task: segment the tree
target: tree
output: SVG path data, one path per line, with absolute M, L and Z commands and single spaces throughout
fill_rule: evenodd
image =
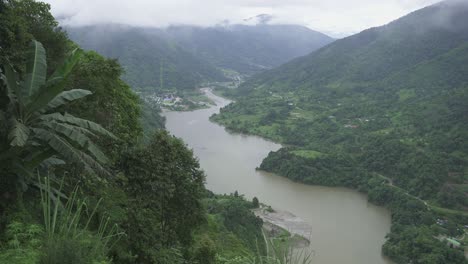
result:
M 252 201 L 252 204 L 254 208 L 259 208 L 259 201 L 257 197 L 254 197 Z
M 216 247 L 214 243 L 207 235 L 202 235 L 196 243 L 194 247 L 194 251 L 193 255 L 194 262 L 198 264 L 212 264 L 216 263 Z
M 1 75 L 1 91 L 8 99 L 8 103 L 0 108 L 0 123 L 7 125 L 1 129 L 0 168 L 16 178 L 22 185 L 34 182 L 33 170 L 40 165 L 51 165 L 63 163 L 63 160 L 81 165 L 89 172 L 104 171 L 102 165 L 108 160 L 105 156 L 93 142 L 99 135 L 103 135 L 114 138 L 112 134 L 96 123 L 64 113 L 58 112 L 59 108 L 91 94 L 89 90 L 77 89 L 65 91 L 66 80 L 81 56 L 81 50 L 74 50 L 71 54 L 50 78 L 46 78 L 47 67 L 46 58 L 46 53 L 41 43 L 32 40 L 28 54 L 29 56 L 26 68 L 26 73 L 23 80 L 19 82 L 19 76 L 8 63 L 4 65 L 5 73 Z
M 51 73 L 59 66 L 66 55 L 69 41 L 65 32 L 58 27 L 58 23 L 50 12 L 50 5 L 43 2 L 31 0 L 23 0 L 19 1 L 4 1 L 0 6 L 0 64 L 5 64 L 8 60 L 12 65 L 21 75 L 25 70 L 24 65 L 27 55 L 26 51 L 30 42 L 34 39 L 42 43 L 48 51 L 47 58 L 49 73 Z
M 204 211 L 200 200 L 204 194 L 204 174 L 199 168 L 198 162 L 193 156 L 192 151 L 188 150 L 182 141 L 169 135 L 167 131 L 159 131 L 154 133 L 147 145 L 139 147 L 123 154 L 119 163 L 119 167 L 127 179 L 127 191 L 129 199 L 129 220 L 132 224 L 126 231 L 128 239 L 133 251 L 138 255 L 137 263 L 154 263 L 158 252 L 164 249 L 171 248 L 181 245 L 187 246 L 191 244 L 193 231 L 204 221 Z
M 92 50 L 83 54 L 70 77 L 69 87 L 85 89 L 90 91 L 94 94 L 70 105 L 65 109 L 71 113 L 78 113 L 82 117 L 100 124 L 119 138 L 119 142 L 115 142 L 101 141 L 99 145 L 101 146 L 109 158 L 114 158 L 120 151 L 133 144 L 142 136 L 142 129 L 139 120 L 141 116 L 140 101 L 137 95 L 133 92 L 129 86 L 120 79 L 123 70 L 116 60 L 112 59 L 106 59 Z

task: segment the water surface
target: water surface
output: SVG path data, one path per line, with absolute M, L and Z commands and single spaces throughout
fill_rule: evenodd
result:
M 209 117 L 230 102 L 207 91 L 207 95 L 211 97 L 218 104 L 212 108 L 190 112 L 166 112 L 167 128 L 172 134 L 183 139 L 194 152 L 199 159 L 201 167 L 207 175 L 206 184 L 208 189 L 216 193 L 232 193 L 236 190 L 250 199 L 255 196 L 259 198 L 260 202 L 270 205 L 276 209 L 288 211 L 301 218 L 312 226 L 311 241 L 310 247 L 315 251 L 314 264 L 384 264 L 392 263 L 381 255 L 381 247 L 385 240 L 385 236 L 390 230 L 390 214 L 388 210 L 368 203 L 366 196 L 350 189 L 302 185 L 273 174 L 254 170 L 270 152 L 279 149 L 280 145 L 255 136 L 251 136 L 229 133 L 222 127 L 209 121 Z

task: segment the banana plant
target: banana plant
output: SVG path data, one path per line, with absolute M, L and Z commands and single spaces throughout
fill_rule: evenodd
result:
M 67 79 L 82 54 L 81 50 L 75 49 L 59 68 L 48 78 L 46 78 L 47 69 L 46 58 L 46 53 L 41 43 L 33 40 L 30 46 L 26 70 L 23 80 L 19 80 L 19 76 L 10 65 L 3 65 L 4 73 L 0 73 L 0 85 L 4 88 L 0 90 L 7 99 L 8 104 L 0 110 L 0 123 L 4 128 L 4 147 L 0 151 L 0 167 L 3 163 L 8 166 L 10 171 L 20 178 L 26 177 L 33 180 L 32 173 L 39 165 L 52 165 L 67 162 L 83 165 L 87 171 L 93 173 L 105 171 L 102 165 L 106 163 L 107 159 L 100 149 L 92 142 L 100 136 L 105 136 L 116 139 L 114 135 L 98 124 L 84 119 L 79 118 L 67 113 L 62 113 L 58 111 L 60 107 L 90 95 L 91 91 L 80 89 L 66 90 Z

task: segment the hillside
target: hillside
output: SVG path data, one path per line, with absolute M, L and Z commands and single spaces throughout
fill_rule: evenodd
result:
M 273 68 L 285 63 L 294 58 L 308 54 L 332 42 L 334 40 L 326 35 L 312 30 L 302 26 L 290 25 L 277 25 L 260 24 L 256 25 L 234 25 L 210 27 L 206 28 L 186 26 L 172 26 L 165 30 L 166 36 L 186 49 L 209 61 L 218 67 L 228 69 L 234 70 L 240 73 L 249 75 Z
M 392 210 L 393 228 L 383 252 L 400 263 L 429 258 L 437 258 L 447 260 L 448 256 L 437 255 L 435 247 L 444 247 L 434 241 L 430 257 L 411 242 L 416 235 L 432 241 L 434 236 L 443 235 L 455 236 L 463 234 L 463 225 L 467 225 L 468 199 L 468 146 L 467 142 L 468 86 L 468 3 L 461 1 L 446 1 L 414 12 L 387 25 L 370 29 L 333 43 L 307 56 L 299 58 L 280 67 L 255 76 L 240 87 L 236 103 L 228 106 L 212 119 L 236 131 L 260 135 L 284 143 L 287 147 L 271 154 L 262 162 L 261 169 L 278 173 L 294 180 L 311 184 L 352 187 L 367 193 L 372 202 L 386 206 Z M 436 218 L 446 219 L 459 229 L 438 229 Z M 425 261 L 416 263 L 444 263 Z
M 241 98 L 238 103 L 227 107 L 220 118 L 235 113 L 245 117 L 251 116 L 250 120 L 255 121 L 255 117 L 260 118 L 255 123 L 258 129 L 273 132 L 270 136 L 289 144 L 306 148 L 308 144 L 321 145 L 314 138 L 328 139 L 338 136 L 333 131 L 361 137 L 378 136 L 387 136 L 394 132 L 407 141 L 427 140 L 425 147 L 434 147 L 436 142 L 425 138 L 436 133 L 448 133 L 461 128 L 463 120 L 445 116 L 450 113 L 460 118 L 466 109 L 463 105 L 453 103 L 465 97 L 468 80 L 467 68 L 468 54 L 468 5 L 457 1 L 449 1 L 420 10 L 380 28 L 369 29 L 361 33 L 333 43 L 308 56 L 297 59 L 283 66 L 256 76 L 249 80 L 240 87 L 239 93 L 246 96 Z M 325 149 L 337 149 L 336 143 L 346 146 L 351 143 L 347 136 L 337 140 L 333 146 L 320 146 Z M 455 150 L 468 153 L 465 145 L 457 145 Z M 298 130 L 308 134 L 299 137 L 287 136 L 294 134 Z M 359 128 L 358 133 L 346 128 Z M 320 125 L 326 126 L 327 130 L 319 129 Z M 290 133 L 280 132 L 287 128 Z M 437 118 L 437 124 L 445 123 L 434 127 Z M 307 126 L 307 122 L 315 125 Z
M 205 175 L 193 153 L 182 140 L 176 138 L 163 129 L 164 125 L 156 109 L 146 109 L 137 95 L 121 78 L 124 69 L 115 61 L 92 51 L 82 51 L 59 27 L 47 3 L 32 1 L 0 1 L 0 123 L 0 235 L 0 263 L 22 264 L 53 263 L 147 264 L 200 263 L 250 263 L 259 259 L 266 259 L 266 245 L 262 233 L 262 221 L 251 211 L 259 202 L 247 201 L 240 195 L 214 195 L 205 188 Z M 150 124 L 145 124 L 148 111 L 153 119 Z M 144 139 L 144 127 L 152 130 Z M 267 263 L 279 263 L 273 259 Z
M 286 25 L 282 26 L 269 25 L 216 27 L 205 28 L 188 26 L 174 26 L 166 29 L 133 27 L 121 25 L 96 25 L 84 27 L 72 27 L 66 28 L 70 38 L 86 49 L 94 50 L 110 58 L 117 58 L 125 69 L 124 80 L 134 87 L 140 88 L 147 87 L 160 87 L 160 73 L 161 59 L 164 64 L 164 88 L 191 89 L 204 82 L 211 81 L 226 81 L 222 70 L 234 71 L 241 74 L 248 75 L 278 66 L 292 59 L 309 53 L 333 41 L 330 37 L 301 26 Z
M 258 76 L 244 85 L 245 90 L 260 85 L 267 86 L 282 84 L 282 88 L 287 87 L 294 89 L 302 88 L 307 89 L 319 86 L 329 86 L 352 85 L 357 86 L 363 83 L 376 81 L 442 54 L 458 46 L 468 39 L 467 15 L 465 5 L 461 0 L 445 2 L 439 5 L 431 6 L 422 9 L 382 27 L 368 29 L 358 34 L 337 41 L 323 48 L 316 52 Z M 463 8 L 454 8 L 454 4 Z
M 118 59 L 126 71 L 122 78 L 133 87 L 139 88 L 150 87 L 160 87 L 161 63 L 163 64 L 163 87 L 170 89 L 174 88 L 179 89 L 193 89 L 201 83 L 207 81 L 223 81 L 225 78 L 222 72 L 208 62 L 192 54 L 174 43 L 159 37 L 154 33 L 159 31 L 142 28 L 136 28 L 118 25 L 99 25 L 95 26 L 66 28 L 71 39 L 87 50 L 94 50 L 102 54 L 107 57 Z

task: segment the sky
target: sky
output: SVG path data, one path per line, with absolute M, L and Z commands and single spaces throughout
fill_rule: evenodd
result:
M 248 18 L 255 17 L 261 14 L 267 14 L 273 18 L 268 23 L 275 24 L 300 24 L 337 38 L 350 35 L 371 27 L 380 26 L 420 8 L 439 2 L 441 0 L 44 0 L 51 4 L 53 14 L 60 20 L 63 25 L 72 26 L 78 26 L 107 23 L 116 23 L 136 26 L 155 27 L 165 27 L 169 25 L 184 25 L 211 26 L 227 22 L 232 24 L 241 23 L 254 23 L 256 19 L 246 20 Z

